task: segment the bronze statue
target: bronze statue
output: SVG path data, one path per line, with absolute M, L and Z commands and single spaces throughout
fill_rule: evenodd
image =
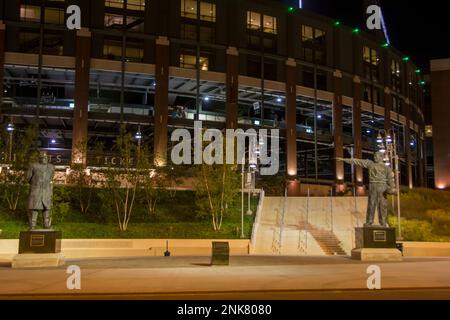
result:
M 48 158 L 47 153 L 41 152 L 39 156 L 39 163 L 32 163 L 29 168 L 27 174 L 27 179 L 30 185 L 30 191 L 28 200 L 29 218 L 29 229 L 33 231 L 36 227 L 38 214 L 41 209 L 43 211 L 44 223 L 44 229 L 51 229 L 51 212 L 52 206 L 53 188 L 54 166 L 48 162 Z
M 346 163 L 360 166 L 369 170 L 369 193 L 367 213 L 365 227 L 369 227 L 373 225 L 375 216 L 375 211 L 378 207 L 378 212 L 379 222 L 382 227 L 389 228 L 387 221 L 387 194 L 395 194 L 395 188 L 391 168 L 384 163 L 384 155 L 378 151 L 374 156 L 374 160 L 348 159 L 337 158 L 337 160 L 343 161 Z

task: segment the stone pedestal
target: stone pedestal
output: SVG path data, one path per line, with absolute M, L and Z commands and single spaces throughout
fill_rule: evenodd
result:
M 19 254 L 46 254 L 61 253 L 61 240 L 62 236 L 61 232 L 57 231 L 49 230 L 33 230 L 33 231 L 20 232 L 19 249 Z
M 374 227 L 355 228 L 355 236 L 356 248 L 352 250 L 352 259 L 364 261 L 402 261 L 402 253 L 397 249 L 396 240 L 396 230 L 392 228 Z
M 12 264 L 12 268 L 38 268 L 57 267 L 61 266 L 65 264 L 64 256 L 60 253 L 55 253 L 53 254 L 19 254 L 13 257 Z
M 33 231 L 20 232 L 19 247 L 19 254 L 13 257 L 12 268 L 34 268 L 57 267 L 65 264 L 64 257 L 61 253 L 61 240 L 62 236 L 61 232 L 50 230 L 33 230 Z

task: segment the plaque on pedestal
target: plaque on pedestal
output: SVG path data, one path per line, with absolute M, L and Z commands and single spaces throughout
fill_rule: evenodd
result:
M 355 234 L 356 244 L 356 249 L 371 248 L 396 248 L 396 229 L 392 228 L 375 227 L 356 228 Z
M 19 254 L 52 254 L 61 252 L 61 241 L 62 235 L 60 231 L 46 230 L 33 230 L 33 231 L 20 232 L 19 249 Z

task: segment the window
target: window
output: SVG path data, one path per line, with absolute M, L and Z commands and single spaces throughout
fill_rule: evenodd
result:
M 397 92 L 400 92 L 401 90 L 401 79 L 400 74 L 401 76 L 400 64 L 398 61 L 394 60 L 392 60 L 391 65 L 391 81 L 392 89 Z
M 262 16 L 260 13 L 249 11 L 247 13 L 247 28 L 251 30 L 262 31 L 265 33 L 276 34 L 277 34 L 277 18 L 272 16 L 264 15 Z M 263 19 L 263 21 L 261 21 L 261 16 Z
M 124 4 L 124 0 L 106 0 L 105 2 L 105 6 L 108 7 L 120 8 L 123 9 Z
M 50 24 L 56 24 L 60 25 L 65 24 L 65 14 L 63 9 L 55 8 L 45 8 L 45 23 Z
M 213 3 L 205 2 L 201 1 L 200 4 L 200 20 L 212 22 L 216 22 L 216 5 Z M 181 16 L 187 18 L 193 19 L 197 19 L 197 13 L 198 9 L 196 0 L 181 0 Z
M 302 41 L 305 42 L 313 42 L 314 38 L 314 30 L 313 28 L 309 26 L 303 25 L 302 28 Z
M 144 11 L 145 9 L 145 0 L 127 0 L 127 9 L 129 10 Z
M 181 54 L 180 57 L 180 67 L 190 69 L 196 69 L 196 56 L 192 55 L 185 54 Z M 210 70 L 209 69 L 209 58 L 204 56 L 200 56 L 199 61 L 199 65 L 201 70 L 206 71 Z
M 143 18 L 130 16 L 126 16 L 126 25 L 125 29 L 129 31 L 143 32 L 144 20 Z M 105 14 L 105 27 L 111 28 L 122 29 L 123 25 L 123 15 L 110 14 L 106 13 L 108 14 Z
M 305 61 L 322 65 L 326 65 L 326 32 L 322 30 L 318 29 L 312 27 L 307 25 L 302 25 L 302 50 L 303 52 L 302 57 Z
M 378 82 L 379 78 L 379 71 L 380 59 L 379 55 L 377 51 L 367 46 L 363 46 L 363 55 L 364 69 L 365 77 L 369 79 L 374 82 Z
M 253 30 L 261 30 L 261 14 L 254 12 L 248 11 L 247 14 L 247 28 Z
M 214 22 L 216 21 L 216 5 L 212 3 L 204 2 L 200 2 L 200 20 Z
M 187 24 L 181 24 L 181 31 L 180 29 L 181 38 L 187 40 L 196 41 L 197 39 L 197 28 L 195 25 Z M 200 26 L 200 37 L 199 35 L 200 42 L 208 42 L 212 43 L 215 42 L 215 29 L 210 27 Z
M 277 34 L 277 19 L 276 17 L 264 15 L 264 19 L 263 24 L 264 22 L 264 27 L 263 31 L 266 33 Z
M 366 46 L 363 49 L 363 58 L 364 62 L 368 63 L 372 65 L 377 66 L 379 65 L 380 59 L 377 51 Z
M 24 5 L 21 5 L 20 10 L 20 20 L 23 21 L 40 22 L 41 8 L 37 6 Z

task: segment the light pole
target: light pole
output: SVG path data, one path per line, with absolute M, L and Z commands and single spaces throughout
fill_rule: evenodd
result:
M 9 156 L 8 154 L 9 160 L 10 165 L 12 162 L 12 151 L 13 137 L 13 133 L 15 130 L 14 124 L 11 122 L 7 125 L 6 130 L 9 134 Z
M 245 177 L 245 164 L 246 166 L 245 156 L 248 152 L 249 156 L 249 168 L 248 172 L 252 175 L 252 174 L 257 172 L 258 157 L 260 154 L 260 148 L 258 147 L 250 145 L 249 150 L 244 153 L 242 158 L 241 173 L 241 238 L 243 239 L 245 238 L 244 227 L 244 223 L 245 191 L 244 193 L 245 185 L 244 181 Z M 249 188 L 248 193 L 248 206 L 247 215 L 252 215 L 253 213 L 251 209 L 251 191 Z M 258 145 L 261 147 L 265 143 L 261 140 Z M 254 151 L 255 155 L 253 158 L 251 151 Z
M 400 175 L 399 156 L 397 152 L 397 143 L 396 134 L 394 130 L 390 129 L 391 130 L 380 130 L 378 135 L 377 142 L 381 152 L 385 152 L 385 161 L 387 166 L 391 166 L 394 170 L 396 190 L 397 204 L 398 233 L 398 240 L 402 240 L 401 219 L 401 211 L 400 188 Z

